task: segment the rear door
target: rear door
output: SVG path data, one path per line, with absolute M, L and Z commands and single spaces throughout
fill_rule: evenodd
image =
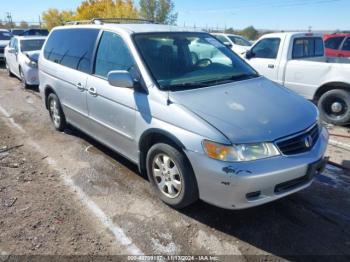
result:
M 257 43 L 254 46 L 251 50 L 252 57 L 247 62 L 262 75 L 274 81 L 278 82 L 278 64 L 279 58 L 278 60 L 279 51 L 281 48 L 281 38 L 266 38 L 262 39 Z
M 59 29 L 52 32 L 45 46 L 44 57 L 53 63 L 45 64 L 45 68 L 40 69 L 49 75 L 53 75 L 55 78 L 53 85 L 57 93 L 68 121 L 79 128 L 87 131 L 88 127 L 88 114 L 86 98 L 86 84 L 88 76 L 91 72 L 92 68 L 92 58 L 99 31 L 98 29 L 81 28 L 71 29 Z
M 312 99 L 315 91 L 319 86 L 319 80 L 325 75 L 329 72 L 329 64 L 321 62 L 313 61 L 313 58 L 324 57 L 324 45 L 322 37 L 297 37 L 291 40 L 292 45 L 292 50 L 291 57 L 289 57 L 286 67 L 285 74 L 285 81 L 284 85 L 289 88 L 309 99 Z
M 128 70 L 134 67 L 135 63 L 127 46 L 121 36 L 113 32 L 105 31 L 101 36 L 95 58 L 95 63 L 93 75 L 89 76 L 87 86 L 88 91 L 87 98 L 90 122 L 90 126 L 93 134 L 103 143 L 113 148 L 122 154 L 128 156 L 132 155 L 135 150 L 134 140 L 135 136 L 136 105 L 135 100 L 139 95 L 137 91 L 131 88 L 118 87 L 112 86 L 108 83 L 107 78 L 109 72 L 115 70 Z

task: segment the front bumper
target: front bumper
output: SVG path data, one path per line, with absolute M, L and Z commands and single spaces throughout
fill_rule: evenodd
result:
M 313 176 L 324 164 L 323 158 L 327 147 L 328 139 L 328 134 L 327 129 L 323 128 L 318 140 L 311 151 L 293 156 L 281 156 L 254 161 L 237 163 L 228 163 L 208 158 L 206 155 L 190 151 L 185 151 L 192 165 L 197 181 L 199 190 L 200 198 L 204 201 L 217 206 L 228 209 L 243 209 L 259 205 L 270 202 L 296 192 L 310 186 L 313 180 Z
M 27 84 L 30 85 L 39 85 L 38 68 L 34 68 L 30 67 L 27 65 L 23 65 L 23 71 L 26 81 Z

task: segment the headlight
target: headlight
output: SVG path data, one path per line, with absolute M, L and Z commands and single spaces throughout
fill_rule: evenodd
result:
M 267 158 L 274 156 L 280 155 L 278 150 L 273 143 L 268 143 L 243 144 L 229 145 L 224 145 L 213 142 L 207 140 L 203 140 L 203 146 L 204 150 L 209 157 L 215 159 L 223 161 L 232 162 L 236 162 L 249 161 Z
M 37 68 L 37 62 L 34 61 L 29 59 L 29 58 L 25 60 L 25 62 L 28 66 L 33 68 Z

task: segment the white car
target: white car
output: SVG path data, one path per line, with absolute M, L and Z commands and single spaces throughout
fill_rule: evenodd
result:
M 4 29 L 0 29 L 0 60 L 4 60 L 4 50 L 5 48 L 8 44 L 9 43 L 12 36 L 10 32 L 8 30 Z
M 31 85 L 39 85 L 38 70 L 37 64 L 40 51 L 45 41 L 46 37 L 29 37 L 17 36 L 12 38 L 9 44 L 5 49 L 6 67 L 9 75 L 12 76 L 14 75 L 21 79 L 23 87 L 26 88 Z
M 248 50 L 249 50 L 252 45 L 248 40 L 241 36 L 232 34 L 217 33 L 213 33 L 214 36 L 227 46 L 231 48 L 233 51 L 239 55 L 241 55 L 247 51 Z
M 324 55 L 324 49 L 323 35 L 318 33 L 302 32 L 285 32 L 281 33 L 266 34 L 259 39 L 245 55 L 246 61 L 258 71 L 262 75 L 294 91 L 308 99 L 314 101 L 318 105 L 321 117 L 327 122 L 338 125 L 345 125 L 350 123 L 350 60 L 345 58 L 331 58 Z

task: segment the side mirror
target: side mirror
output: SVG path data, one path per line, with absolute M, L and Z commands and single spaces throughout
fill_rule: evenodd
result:
M 246 60 L 247 58 L 248 60 L 252 58 L 254 57 L 252 56 L 254 56 L 252 51 L 251 50 L 247 50 L 249 51 L 246 51 L 245 58 L 246 56 Z
M 117 70 L 109 72 L 107 77 L 108 81 L 111 86 L 129 88 L 134 88 L 135 83 L 131 75 L 128 71 L 120 70 Z
M 233 46 L 232 43 L 228 42 L 224 42 L 224 45 L 230 48 L 234 47 Z
M 16 54 L 16 50 L 13 48 L 9 47 L 8 49 L 8 53 L 14 54 L 15 52 Z

